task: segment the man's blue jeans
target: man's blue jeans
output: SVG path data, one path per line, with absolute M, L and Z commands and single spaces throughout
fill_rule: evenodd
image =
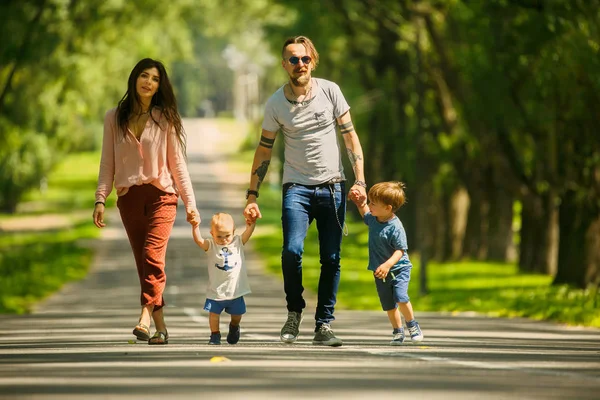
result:
M 334 184 L 311 186 L 296 184 L 284 184 L 282 200 L 282 218 L 283 234 L 282 269 L 288 311 L 302 312 L 306 305 L 302 295 L 304 290 L 302 283 L 302 259 L 305 238 L 310 224 L 315 220 L 317 225 L 321 269 L 318 288 L 318 301 L 315 317 L 317 328 L 324 323 L 329 323 L 334 320 L 333 316 L 340 276 L 340 255 L 342 235 L 342 228 L 344 224 L 346 209 L 346 196 L 344 182 Z

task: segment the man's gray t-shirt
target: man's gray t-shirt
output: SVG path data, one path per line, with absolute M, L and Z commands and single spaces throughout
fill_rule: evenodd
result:
M 285 85 L 279 88 L 269 99 L 266 104 L 262 128 L 267 131 L 276 132 L 281 129 L 284 136 L 284 166 L 282 183 L 295 183 L 309 185 L 321 184 L 335 178 L 345 179 L 343 171 L 340 148 L 336 132 L 336 119 L 346 113 L 350 108 L 337 84 L 323 79 L 313 78 L 313 90 L 316 90 L 315 96 L 305 104 L 294 104 L 285 97 L 283 89 Z

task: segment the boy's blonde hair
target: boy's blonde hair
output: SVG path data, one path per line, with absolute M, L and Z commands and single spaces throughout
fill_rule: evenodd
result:
M 368 200 L 392 206 L 392 212 L 396 212 L 401 206 L 405 204 L 406 200 L 404 189 L 405 189 L 405 184 L 398 181 L 391 181 L 387 182 L 381 182 L 376 184 L 371 187 L 368 193 Z
M 234 223 L 233 218 L 230 214 L 224 213 L 217 213 L 213 215 L 211 222 L 211 226 L 214 227 L 225 226 L 229 227 L 230 225 L 232 229 L 236 228 Z

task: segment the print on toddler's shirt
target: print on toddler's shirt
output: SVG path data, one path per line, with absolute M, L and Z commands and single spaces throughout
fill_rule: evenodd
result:
M 237 267 L 237 262 L 235 262 L 233 266 L 230 266 L 229 263 L 228 256 L 234 255 L 233 254 L 229 249 L 228 247 L 223 247 L 219 253 L 219 255 L 223 257 L 223 266 L 221 266 L 217 263 L 215 263 L 215 267 L 221 270 L 226 271 L 232 270 L 236 265 Z

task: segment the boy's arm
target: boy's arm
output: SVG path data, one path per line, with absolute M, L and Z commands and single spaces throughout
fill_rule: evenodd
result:
M 245 231 L 243 232 L 241 236 L 242 242 L 245 246 L 246 243 L 250 238 L 253 233 L 256 226 L 256 223 L 248 223 L 247 221 Z
M 395 250 L 391 257 L 382 264 L 375 270 L 374 275 L 377 278 L 382 279 L 386 278 L 391 268 L 403 257 L 404 251 L 402 250 Z
M 198 225 L 196 225 L 192 228 L 194 241 L 195 241 L 197 245 L 205 251 L 207 251 L 209 247 L 209 242 L 206 240 L 202 238 L 199 227 L 199 223 Z

